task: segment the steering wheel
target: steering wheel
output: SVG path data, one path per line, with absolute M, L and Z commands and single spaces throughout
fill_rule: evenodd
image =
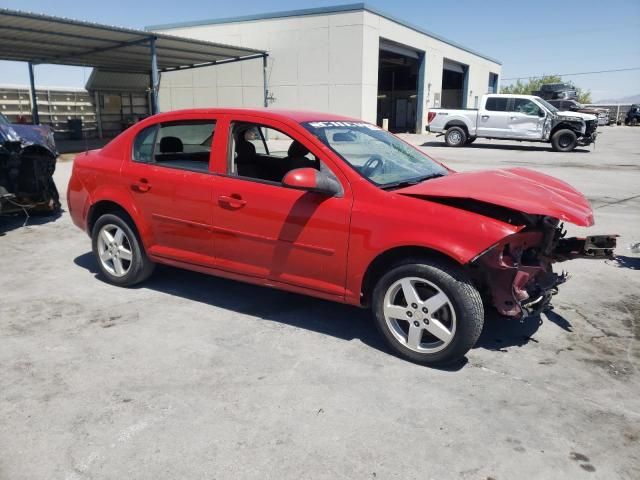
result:
M 361 169 L 361 173 L 366 177 L 370 177 L 379 170 L 384 170 L 384 161 L 382 157 L 378 154 L 374 154 L 367 160 Z

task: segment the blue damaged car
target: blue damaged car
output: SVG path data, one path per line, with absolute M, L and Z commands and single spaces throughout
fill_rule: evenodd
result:
M 26 210 L 37 212 L 56 212 L 60 209 L 59 194 L 53 179 L 58 154 L 56 148 L 53 133 L 50 127 L 41 125 L 11 124 L 5 116 L 0 113 L 0 214 Z

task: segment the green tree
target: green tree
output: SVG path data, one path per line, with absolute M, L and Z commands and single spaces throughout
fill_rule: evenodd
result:
M 501 93 L 510 94 L 522 94 L 531 95 L 534 91 L 538 91 L 543 84 L 554 83 L 564 83 L 561 76 L 555 75 L 544 75 L 541 77 L 530 78 L 526 81 L 518 80 L 516 82 L 501 88 Z M 571 82 L 566 82 L 576 90 L 578 97 L 577 101 L 581 103 L 591 103 L 591 92 L 588 90 L 583 90 Z

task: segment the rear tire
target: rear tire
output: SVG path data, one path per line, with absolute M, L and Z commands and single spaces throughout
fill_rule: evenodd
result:
M 637 126 L 638 124 L 638 119 L 636 118 L 632 118 L 630 124 L 632 126 Z
M 445 143 L 450 147 L 460 147 L 466 144 L 467 139 L 467 135 L 464 129 L 457 126 L 453 126 L 448 129 L 445 134 Z
M 398 263 L 379 279 L 373 292 L 372 305 L 376 326 L 391 349 L 402 358 L 422 365 L 441 366 L 461 360 L 476 342 L 482 330 L 484 319 L 483 304 L 479 293 L 459 266 L 442 261 L 414 258 Z
M 132 221 L 125 215 L 110 212 L 99 217 L 92 230 L 92 249 L 101 272 L 108 282 L 120 286 L 130 286 L 146 280 L 153 272 L 155 265 L 147 256 Z
M 560 129 L 552 135 L 551 142 L 553 150 L 561 152 L 569 152 L 573 150 L 577 145 L 577 139 L 576 135 L 572 130 L 568 129 Z

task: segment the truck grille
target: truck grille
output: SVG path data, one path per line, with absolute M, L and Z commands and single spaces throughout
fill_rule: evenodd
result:
M 595 132 L 597 128 L 597 120 L 589 120 L 585 122 L 586 124 L 586 132 L 584 132 L 588 135 L 591 134 Z

